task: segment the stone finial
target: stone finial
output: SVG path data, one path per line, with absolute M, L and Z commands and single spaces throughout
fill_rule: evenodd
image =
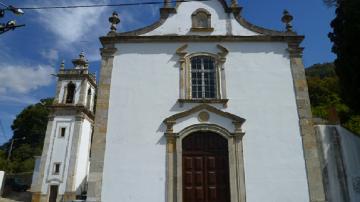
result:
M 120 19 L 117 12 L 115 11 L 113 12 L 111 17 L 109 17 L 109 21 L 111 24 L 110 30 L 112 30 L 109 32 L 116 32 L 117 28 L 116 29 L 117 24 L 121 23 L 120 22 Z
M 292 19 L 293 21 L 293 16 L 286 10 L 284 10 L 282 20 L 283 24 L 284 22 L 286 26 L 286 31 L 288 32 L 292 32 L 293 30 L 292 28 L 294 27 L 291 25 Z
M 60 70 L 64 70 L 65 68 L 65 61 L 63 59 L 60 65 Z
M 86 69 L 88 66 L 88 62 L 83 51 L 79 54 L 79 58 L 72 60 L 73 65 L 74 63 L 75 69 Z
M 164 0 L 164 8 L 171 8 L 172 7 L 171 2 L 171 0 Z
M 231 0 L 231 3 L 230 8 L 232 13 L 233 11 L 234 15 L 240 15 L 240 13 L 242 9 L 239 5 L 237 0 Z
M 239 7 L 238 4 L 237 0 L 231 0 L 231 8 Z
M 164 5 L 161 9 L 160 7 L 160 17 L 163 19 L 168 17 L 170 13 L 171 14 L 176 13 L 176 9 L 172 6 L 172 1 L 170 0 L 164 0 Z

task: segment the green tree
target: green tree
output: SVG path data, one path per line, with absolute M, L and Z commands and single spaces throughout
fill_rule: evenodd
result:
M 334 64 L 330 63 L 323 64 L 317 64 L 310 67 L 305 70 L 309 89 L 309 93 L 312 109 L 313 115 L 327 120 L 330 107 L 331 108 L 334 106 L 339 115 L 340 120 L 343 126 L 356 133 L 360 135 L 360 116 L 354 115 L 352 112 L 350 107 L 345 103 L 341 97 L 341 90 L 338 77 L 335 72 L 335 68 Z
M 309 90 L 309 94 L 312 107 L 312 111 L 314 116 L 319 117 L 326 119 L 328 116 L 329 109 L 334 106 L 339 113 L 341 117 L 339 118 L 345 118 L 347 113 L 349 112 L 349 108 L 344 104 L 340 96 L 340 91 L 338 77 L 336 76 L 334 64 L 330 63 L 326 63 L 324 64 L 316 64 L 306 69 L 306 73 Z
M 335 60 L 336 72 L 339 78 L 342 98 L 351 108 L 356 114 L 360 114 L 360 50 L 359 52 L 360 42 L 359 38 L 360 34 L 360 0 L 336 0 L 335 7 L 336 5 L 336 18 L 331 23 L 331 27 L 333 28 L 333 32 L 328 35 L 333 44 L 332 51 L 337 55 L 337 59 Z
M 13 131 L 13 139 L 17 139 L 14 141 L 11 153 L 11 157 L 9 161 L 6 160 L 9 152 L 10 147 L 12 139 L 10 140 L 2 146 L 2 150 L 0 153 L 0 168 L 8 172 L 12 172 L 16 173 L 23 172 L 32 172 L 34 165 L 34 156 L 41 155 L 48 119 L 49 111 L 48 106 L 52 104 L 53 99 L 50 98 L 46 99 L 42 99 L 39 103 L 26 107 L 23 111 L 18 114 L 11 127 Z

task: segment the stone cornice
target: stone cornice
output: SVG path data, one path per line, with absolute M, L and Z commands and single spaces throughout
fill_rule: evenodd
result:
M 296 32 L 292 32 L 282 31 L 273 30 L 261 27 L 253 24 L 248 21 L 243 17 L 239 14 L 234 13 L 234 17 L 239 24 L 248 29 L 252 31 L 263 35 L 278 36 L 299 36 Z
M 165 13 L 164 11 L 161 15 L 159 20 L 148 26 L 131 31 L 120 33 L 107 34 L 109 35 L 107 36 L 124 36 L 122 35 L 131 36 L 135 36 L 147 33 L 153 30 L 154 30 L 159 27 L 165 22 L 169 15 L 169 13 L 163 14 Z M 100 39 L 101 40 L 102 36 Z
M 54 116 L 55 114 L 57 115 L 62 114 L 62 111 L 65 111 L 64 115 L 71 115 L 82 116 L 92 122 L 94 121 L 94 113 L 87 109 L 85 106 L 81 105 L 60 104 L 59 104 L 52 104 L 52 105 L 48 107 L 51 111 L 51 115 L 48 117 L 50 118 Z M 73 114 L 69 114 L 69 111 L 75 113 Z M 87 116 L 84 116 L 85 115 Z
M 296 39 L 290 39 L 292 40 L 288 40 L 288 50 L 290 57 L 302 57 L 302 55 L 304 48 L 302 47 L 300 47 L 300 42 L 301 44 L 302 40 Z
M 296 41 L 296 42 L 304 40 L 304 36 L 300 35 L 266 35 L 244 36 L 236 36 L 214 35 L 207 36 L 191 35 L 163 35 L 147 36 L 119 35 L 114 36 L 108 36 L 100 37 L 100 41 L 101 41 L 103 45 L 125 42 L 133 43 L 154 42 L 192 42 L 190 41 L 199 42 L 239 42 L 243 41 L 260 42 L 289 42 Z
M 57 74 L 57 76 L 59 80 L 59 81 L 64 80 L 71 80 L 75 79 L 73 80 L 82 79 L 80 80 L 86 79 L 88 81 L 96 88 L 97 84 L 96 83 L 96 79 L 95 81 L 94 77 L 89 74 L 59 74 L 61 73 Z
M 189 103 L 203 103 L 207 104 L 205 103 L 217 104 L 221 104 L 225 107 L 226 107 L 229 100 L 227 99 L 178 99 L 178 101 L 180 104 Z
M 114 56 L 115 52 L 116 54 L 117 48 L 116 48 L 112 46 L 110 47 L 105 47 L 100 49 L 101 56 L 106 57 L 110 57 Z

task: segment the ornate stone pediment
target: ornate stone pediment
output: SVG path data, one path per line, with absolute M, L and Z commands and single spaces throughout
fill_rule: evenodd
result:
M 177 133 L 186 128 L 193 125 L 200 124 L 209 124 L 216 125 L 222 127 L 231 133 L 241 133 L 243 132 L 241 128 L 242 125 L 245 121 L 245 119 L 233 114 L 229 113 L 230 112 L 225 112 L 213 106 L 206 104 L 200 104 L 186 111 L 175 114 L 165 119 L 164 122 L 167 127 L 167 133 Z

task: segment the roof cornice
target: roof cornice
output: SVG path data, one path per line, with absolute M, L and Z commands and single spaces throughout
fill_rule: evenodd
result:
M 301 43 L 305 37 L 302 35 L 289 35 L 283 34 L 285 35 L 262 35 L 246 36 L 212 35 L 205 36 L 197 35 L 162 35 L 146 36 L 126 35 L 106 36 L 100 37 L 100 40 L 103 45 L 115 43 L 133 43 L 156 42 L 205 42 L 240 42 L 244 41 L 259 42 L 292 42 Z

